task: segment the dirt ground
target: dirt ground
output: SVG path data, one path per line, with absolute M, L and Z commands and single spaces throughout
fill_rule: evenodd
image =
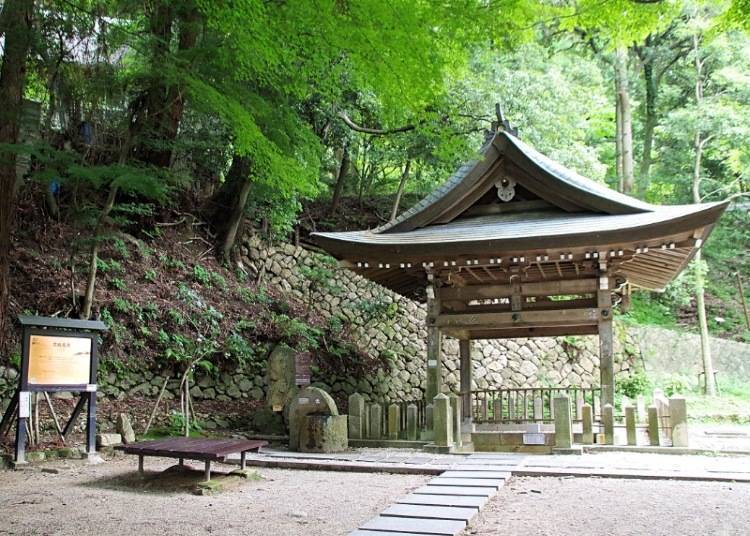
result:
M 579 478 L 514 478 L 490 503 L 464 532 L 463 536 L 496 534 L 534 536 L 546 535 L 563 536 L 629 536 L 750 535 L 750 484 L 702 482 Z
M 430 477 L 400 475 L 260 469 L 261 481 L 244 480 L 239 487 L 211 496 L 194 496 L 185 486 L 203 478 L 192 477 L 189 483 L 184 479 L 159 486 L 151 479 L 141 479 L 137 473 L 137 457 L 117 459 L 94 466 L 83 465 L 79 462 L 52 462 L 41 465 L 47 470 L 60 470 L 57 474 L 42 472 L 39 468 L 28 471 L 0 471 L 0 534 L 27 535 L 107 534 L 174 535 L 344 535 L 381 511 L 401 495 L 424 484 Z M 166 469 L 174 462 L 163 459 L 146 458 L 146 473 Z M 219 472 L 232 467 L 218 465 Z

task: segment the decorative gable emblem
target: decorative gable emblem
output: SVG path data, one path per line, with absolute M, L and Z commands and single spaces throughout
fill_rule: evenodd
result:
M 515 191 L 516 181 L 511 178 L 505 177 L 495 183 L 497 190 L 497 194 L 499 199 L 504 202 L 508 202 L 512 200 L 515 195 Z

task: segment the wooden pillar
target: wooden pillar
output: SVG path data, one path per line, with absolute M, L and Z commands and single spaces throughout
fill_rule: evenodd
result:
M 436 395 L 442 392 L 442 387 L 443 383 L 442 378 L 442 337 L 439 327 L 427 325 L 427 375 L 426 400 L 432 401 Z
M 600 382 L 602 390 L 601 402 L 603 406 L 607 404 L 614 406 L 614 376 L 613 353 L 613 331 L 611 291 L 609 287 L 609 278 L 606 271 L 606 265 L 601 263 L 602 270 L 597 295 L 597 305 L 600 310 L 598 326 L 600 369 Z
M 463 421 L 471 421 L 471 407 L 472 367 L 472 357 L 471 353 L 472 347 L 472 341 L 468 339 L 459 339 L 460 368 L 460 388 L 462 395 L 462 417 Z
M 433 275 L 428 273 L 428 279 L 431 283 L 427 288 L 427 361 L 426 359 L 427 368 L 426 402 L 431 403 L 436 395 L 441 393 L 443 384 L 442 377 L 442 335 L 440 330 L 436 324 L 436 320 L 440 312 L 440 305 L 433 279 Z

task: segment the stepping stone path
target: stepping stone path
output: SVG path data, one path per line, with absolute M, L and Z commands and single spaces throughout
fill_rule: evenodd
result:
M 411 535 L 432 536 L 453 536 L 464 530 L 480 510 L 497 491 L 503 486 L 511 474 L 510 470 L 519 464 L 519 458 L 508 459 L 507 466 L 502 458 L 482 459 L 480 464 L 473 456 L 463 460 L 412 493 L 397 500 L 395 504 L 387 508 L 378 516 L 361 525 L 359 529 L 351 532 L 349 536 L 407 536 Z

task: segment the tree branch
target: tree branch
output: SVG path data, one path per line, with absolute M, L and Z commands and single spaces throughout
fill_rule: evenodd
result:
M 360 126 L 352 121 L 345 112 L 339 112 L 338 117 L 342 119 L 346 126 L 355 131 L 362 133 L 373 135 L 387 135 L 415 130 L 416 126 L 411 124 L 396 128 L 390 129 L 379 129 Z

